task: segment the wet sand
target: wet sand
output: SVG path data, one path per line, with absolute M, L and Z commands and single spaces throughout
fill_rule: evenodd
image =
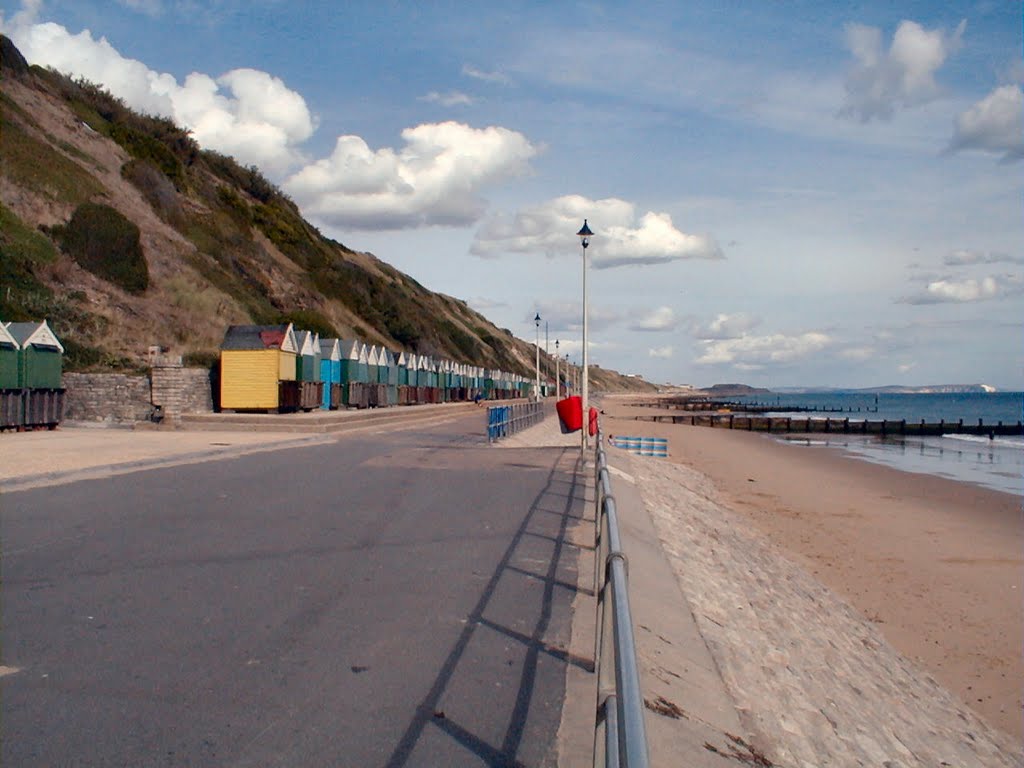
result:
M 1021 740 L 1024 621 L 1024 528 L 1019 497 L 941 478 L 903 472 L 851 458 L 832 448 L 783 444 L 765 435 L 680 425 L 646 423 L 616 418 L 651 410 L 627 409 L 613 399 L 604 401 L 606 434 L 668 437 L 670 459 L 709 477 L 720 502 L 749 522 L 788 557 L 842 597 L 875 625 L 889 643 L 995 726 Z

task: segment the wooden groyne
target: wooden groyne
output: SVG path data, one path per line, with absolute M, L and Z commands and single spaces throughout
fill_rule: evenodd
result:
M 739 414 L 694 414 L 689 415 L 673 414 L 637 415 L 634 420 L 661 423 L 667 423 L 762 432 L 793 433 L 832 433 L 913 436 L 939 436 L 949 434 L 960 434 L 990 437 L 1001 436 L 1024 436 L 1024 425 L 1019 421 L 1014 424 L 985 424 L 980 418 L 977 424 L 966 424 L 961 420 L 954 422 L 941 421 L 937 423 L 911 422 L 904 420 L 874 420 L 842 418 L 810 418 L 774 417 Z
M 674 410 L 692 412 L 703 412 L 716 411 L 720 412 L 733 411 L 747 413 L 791 412 L 796 413 L 836 413 L 877 412 L 877 407 L 861 407 L 835 408 L 824 406 L 797 406 L 773 404 L 694 399 L 680 400 L 640 401 L 628 404 L 633 407 L 656 408 L 662 410 Z

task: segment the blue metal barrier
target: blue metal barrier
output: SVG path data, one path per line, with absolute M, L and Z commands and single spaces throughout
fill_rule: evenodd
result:
M 488 441 L 493 442 L 501 438 L 507 437 L 540 422 L 543 418 L 543 405 L 540 401 L 510 405 L 487 407 L 487 427 Z

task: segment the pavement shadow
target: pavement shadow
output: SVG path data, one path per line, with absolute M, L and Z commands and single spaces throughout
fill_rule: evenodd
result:
M 577 590 L 578 546 L 566 535 L 585 513 L 585 482 L 579 450 L 544 451 L 555 456 L 548 477 L 488 580 L 433 683 L 385 765 L 394 768 L 421 763 L 417 756 L 447 754 L 459 764 L 476 763 L 491 766 L 554 765 L 554 737 L 560 720 L 566 665 L 573 665 L 591 672 L 592 660 L 575 658 L 569 651 L 572 600 Z

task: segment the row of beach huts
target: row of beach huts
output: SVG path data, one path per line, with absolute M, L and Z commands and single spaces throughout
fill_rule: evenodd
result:
M 325 339 L 310 331 L 297 330 L 290 324 L 276 325 L 237 325 L 228 327 L 220 352 L 220 407 L 222 411 L 310 411 L 315 409 L 366 408 L 485 399 L 509 399 L 527 397 L 532 392 L 533 380 L 519 375 L 367 344 L 359 340 Z
M 284 412 L 319 409 L 366 408 L 485 399 L 512 399 L 530 396 L 534 380 L 519 375 L 406 352 L 396 352 L 356 340 L 324 339 L 309 331 L 296 331 L 291 324 L 273 325 L 237 325 L 228 327 L 220 350 L 219 405 L 222 411 Z M 0 429 L 56 428 L 63 416 L 65 391 L 62 381 L 64 347 L 46 321 L 34 322 L 0 322 Z
M 46 321 L 38 322 L 0 322 L 0 429 L 55 428 L 62 418 L 64 391 L 62 385 L 62 373 L 64 348 Z

